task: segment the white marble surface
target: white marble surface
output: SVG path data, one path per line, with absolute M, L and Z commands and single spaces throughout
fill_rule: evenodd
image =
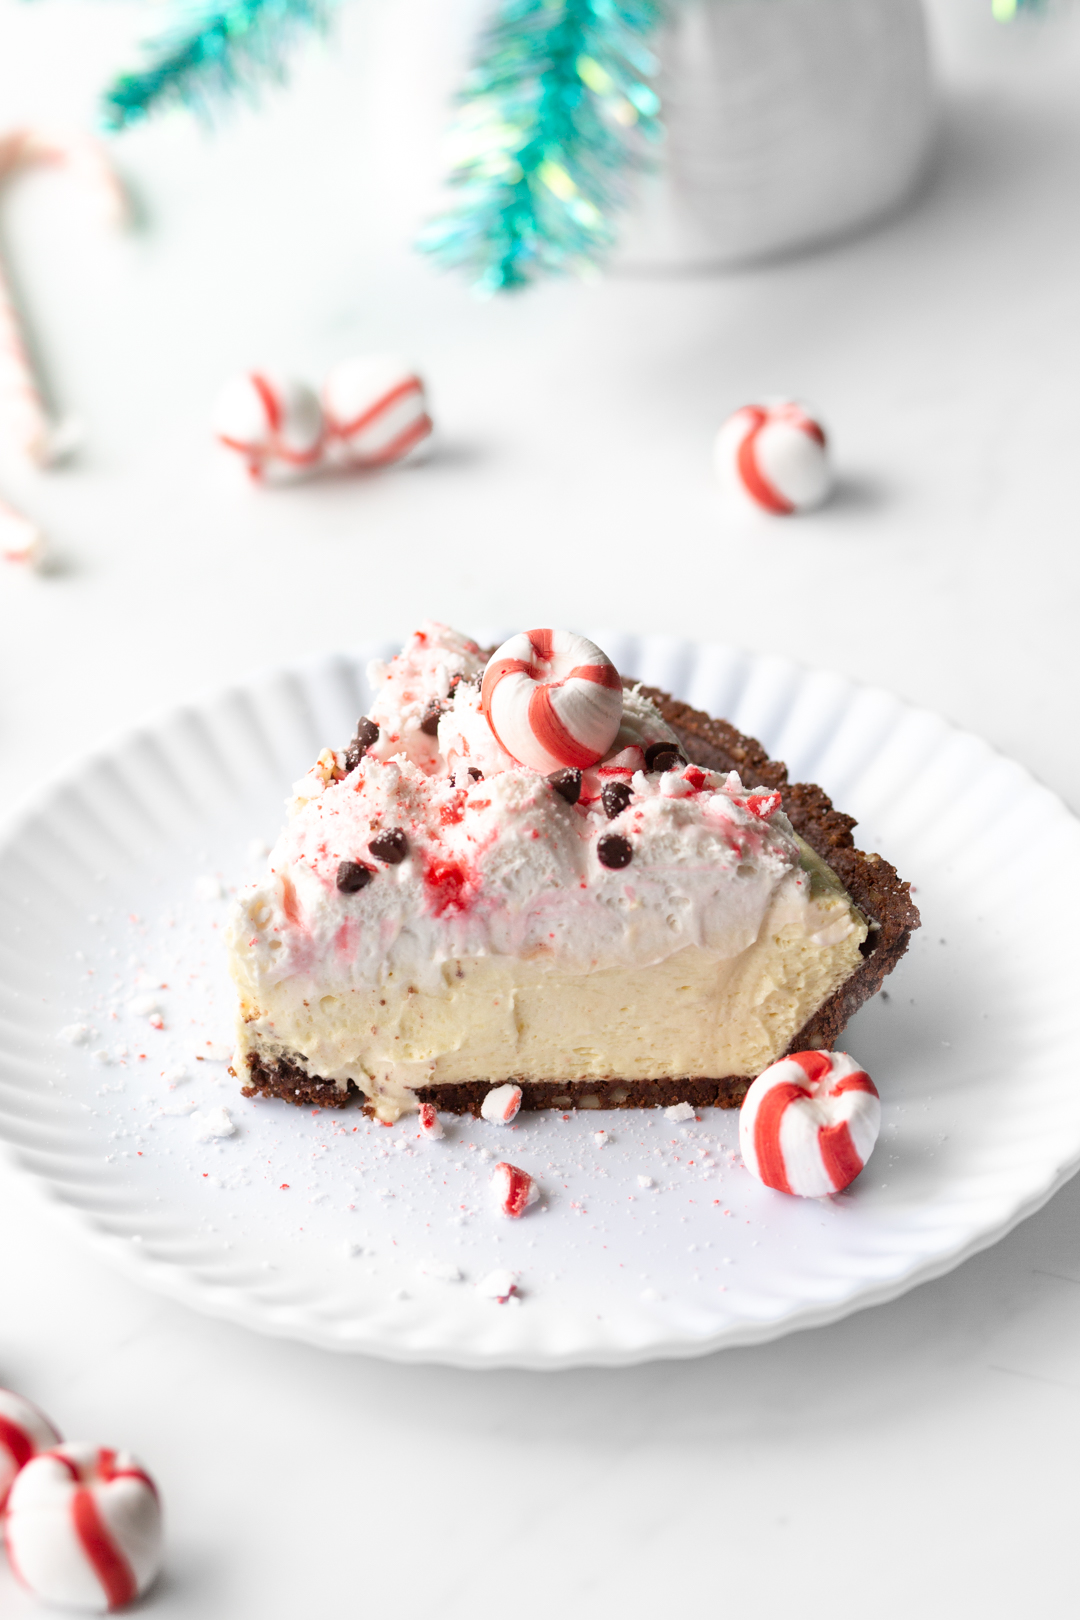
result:
M 51 529 L 59 567 L 46 579 L 0 578 L 0 804 L 7 808 L 57 762 L 126 724 L 262 663 L 407 628 L 421 611 L 469 625 L 551 619 L 728 639 L 888 685 L 991 738 L 1080 808 L 1074 717 L 1077 676 L 1076 376 L 1080 359 L 1080 19 L 1065 12 L 1038 31 L 992 30 L 976 0 L 937 0 L 946 99 L 941 162 L 921 204 L 886 230 L 820 256 L 720 279 L 614 280 L 483 306 L 406 253 L 438 168 L 438 72 L 449 81 L 468 16 L 424 0 L 369 0 L 344 14 L 340 49 L 310 52 L 291 89 L 209 139 L 174 118 L 118 142 L 116 154 L 145 208 L 132 237 L 110 242 L 68 208 L 61 181 L 41 177 L 5 198 L 4 231 L 57 399 L 88 426 L 81 463 L 41 479 L 0 467 L 0 484 Z M 1066 1614 L 1076 1603 L 1070 1500 L 1080 1428 L 1080 1183 L 994 1249 L 895 1304 L 762 1349 L 617 1373 L 473 1375 L 379 1365 L 252 1338 L 141 1293 L 85 1254 L 6 1171 L 0 1174 L 0 1380 L 37 1398 L 69 1432 L 133 1446 L 161 1476 L 170 1511 L 169 1570 L 147 1613 L 260 1620 L 296 1615 L 618 1615 L 869 1611 L 876 1616 Z M 311 372 L 347 350 L 390 346 L 411 351 L 428 371 L 442 435 L 430 464 L 375 479 L 255 496 L 229 479 L 206 448 L 207 403 L 227 370 L 251 360 Z M 842 493 L 820 516 L 793 525 L 732 522 L 710 486 L 708 444 L 721 415 L 750 396 L 780 390 L 815 400 L 834 431 Z M 0 121 L 81 113 L 141 21 L 131 7 L 0 0 Z M 0 1610 L 35 1613 L 0 1565 Z

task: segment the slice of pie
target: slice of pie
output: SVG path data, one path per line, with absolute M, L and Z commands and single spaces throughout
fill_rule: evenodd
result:
M 752 1078 L 787 1051 L 831 1047 L 849 1019 L 900 959 L 919 920 L 907 887 L 883 859 L 854 849 L 851 818 L 836 811 L 818 786 L 793 784 L 755 741 L 662 693 L 624 682 L 618 733 L 598 762 L 542 771 L 518 763 L 495 734 L 481 687 L 488 656 L 461 634 L 428 622 L 390 664 L 371 667 L 376 699 L 344 752 L 326 750 L 294 791 L 289 818 L 260 881 L 240 895 L 227 933 L 229 964 L 241 1000 L 235 1067 L 246 1094 L 337 1107 L 357 1094 L 377 1117 L 390 1121 L 428 1101 L 450 1111 L 477 1111 L 488 1088 L 511 1079 L 522 1087 L 525 1108 L 739 1104 Z M 559 726 L 548 715 L 545 746 L 559 747 Z

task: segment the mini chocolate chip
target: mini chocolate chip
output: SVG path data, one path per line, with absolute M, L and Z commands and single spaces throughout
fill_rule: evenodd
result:
M 686 759 L 676 745 L 665 741 L 659 741 L 649 746 L 645 751 L 646 770 L 650 772 L 667 772 L 680 764 L 686 765 Z
M 348 770 L 354 769 L 363 756 L 379 737 L 379 727 L 365 715 L 359 720 L 356 734 L 346 749 L 346 765 Z
M 420 724 L 420 731 L 431 737 L 437 736 L 439 720 L 448 705 L 438 699 L 432 699 L 425 712 Z
M 560 769 L 548 776 L 547 780 L 552 788 L 571 805 L 576 804 L 580 796 L 582 783 L 582 773 L 580 769 L 568 767 Z
M 380 834 L 368 843 L 369 853 L 387 864 L 395 865 L 403 861 L 408 851 L 408 842 L 405 834 L 399 829 L 393 829 Z
M 349 894 L 357 892 L 367 886 L 375 875 L 372 869 L 354 861 L 344 860 L 339 863 L 336 878 L 336 885 L 339 891 Z
M 605 785 L 602 790 L 601 797 L 603 808 L 609 820 L 613 819 L 624 811 L 630 803 L 632 796 L 632 790 L 629 784 L 621 781 L 615 781 Z
M 484 779 L 482 771 L 474 767 L 470 767 L 468 770 L 468 775 L 471 780 L 478 782 Z
M 604 834 L 598 841 L 597 848 L 598 858 L 601 864 L 610 869 L 619 869 L 628 865 L 632 858 L 633 851 L 629 840 L 621 835 L 614 833 Z

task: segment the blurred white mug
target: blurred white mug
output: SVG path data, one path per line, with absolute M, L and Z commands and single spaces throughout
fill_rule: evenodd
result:
M 809 247 L 851 232 L 891 213 L 913 193 L 928 163 L 936 126 L 935 95 L 922 0 L 684 0 L 657 42 L 661 68 L 657 82 L 668 134 L 658 154 L 658 172 L 639 182 L 638 205 L 625 218 L 615 264 L 625 268 L 687 269 L 731 266 Z

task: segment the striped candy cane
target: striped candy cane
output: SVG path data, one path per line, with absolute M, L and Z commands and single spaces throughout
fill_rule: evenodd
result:
M 43 553 L 43 537 L 34 523 L 0 499 L 0 560 L 32 568 L 41 561 Z
M 0 439 L 40 466 L 54 460 L 61 447 L 61 438 L 49 418 L 29 356 L 13 295 L 3 268 L 0 263 Z M 54 137 L 32 129 L 18 129 L 0 136 L 0 184 L 28 166 L 44 163 L 63 165 L 81 184 L 96 213 L 110 223 L 121 223 L 126 213 L 124 194 L 98 145 L 83 137 Z

